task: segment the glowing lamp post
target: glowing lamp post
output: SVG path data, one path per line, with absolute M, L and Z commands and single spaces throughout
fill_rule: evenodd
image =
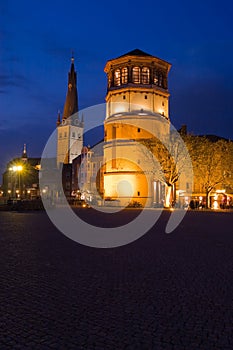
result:
M 18 173 L 18 187 L 19 187 L 17 191 L 15 191 L 18 197 L 20 197 L 21 192 L 20 179 L 20 175 L 23 169 L 23 166 L 21 165 L 14 165 L 13 167 L 9 169 L 10 170 L 12 169 L 13 172 Z

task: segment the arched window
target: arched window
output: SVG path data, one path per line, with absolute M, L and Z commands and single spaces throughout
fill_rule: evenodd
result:
M 163 75 L 160 71 L 158 78 L 158 84 L 161 88 L 162 87 L 163 79 Z
M 121 85 L 121 84 L 120 69 L 116 69 L 118 70 L 115 70 L 114 75 L 114 85 L 117 86 Z
M 136 84 L 139 84 L 140 82 L 140 67 L 133 67 L 132 72 L 132 82 Z
M 157 70 L 154 70 L 154 74 L 153 81 L 155 85 L 158 85 L 158 74 Z
M 122 82 L 122 84 L 127 84 L 128 82 L 128 69 L 127 67 L 123 67 L 121 70 Z
M 143 67 L 142 70 L 142 84 L 149 84 L 150 82 L 150 71 L 148 67 Z

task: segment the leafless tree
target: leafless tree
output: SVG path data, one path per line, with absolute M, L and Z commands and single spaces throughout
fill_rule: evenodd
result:
M 189 180 L 192 175 L 192 168 L 190 159 L 188 151 L 181 137 L 176 131 L 172 131 L 169 135 L 160 139 L 154 138 L 141 140 L 141 142 L 144 147 L 142 150 L 143 154 L 148 165 L 147 168 L 147 172 L 153 176 L 154 180 L 162 182 L 165 186 L 165 199 L 164 206 L 169 208 L 174 200 L 173 195 L 176 184 L 180 178 L 182 172 L 186 172 L 186 175 L 190 173 Z

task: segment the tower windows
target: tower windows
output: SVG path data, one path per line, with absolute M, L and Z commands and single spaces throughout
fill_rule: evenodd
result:
M 138 84 L 140 83 L 140 67 L 133 67 L 132 72 L 132 79 L 133 83 Z
M 114 75 L 114 85 L 116 86 L 120 86 L 121 84 L 121 78 L 120 69 L 116 69 L 118 70 L 115 70 Z
M 160 71 L 158 78 L 158 84 L 161 88 L 162 87 L 163 79 L 163 75 Z
M 121 74 L 122 74 L 121 76 L 122 80 L 122 84 L 127 84 L 128 82 L 128 69 L 127 67 L 123 67 L 121 70 Z
M 150 82 L 150 71 L 148 67 L 143 67 L 142 70 L 142 84 L 149 84 Z
M 153 81 L 155 85 L 158 85 L 158 74 L 157 70 L 154 70 L 154 74 Z
M 133 76 L 129 75 L 129 68 L 127 67 L 117 68 L 114 72 L 113 74 L 114 86 L 119 86 L 127 84 L 130 82 L 134 84 L 142 84 L 144 85 L 152 83 L 161 87 L 167 88 L 166 87 L 166 75 L 162 72 L 155 69 L 151 71 L 149 67 L 145 67 L 134 66 L 132 69 L 132 75 Z M 109 80 L 111 83 L 111 78 L 109 74 L 110 80 Z

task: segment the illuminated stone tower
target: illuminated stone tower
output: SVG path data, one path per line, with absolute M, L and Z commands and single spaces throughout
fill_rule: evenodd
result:
M 64 108 L 62 117 L 60 116 L 60 112 L 58 113 L 57 126 L 57 165 L 62 164 L 71 164 L 73 159 L 77 157 L 81 152 L 83 145 L 83 118 L 81 121 L 78 114 L 78 103 L 77 82 L 77 78 L 75 69 L 74 64 L 74 59 L 72 56 L 71 61 L 71 66 L 70 71 L 68 74 L 68 86 Z
M 151 138 L 153 134 L 158 136 L 169 134 L 170 127 L 169 114 L 169 94 L 167 84 L 167 78 L 171 65 L 167 62 L 137 49 L 128 53 L 117 58 L 108 61 L 105 67 L 105 72 L 107 73 L 108 83 L 106 98 L 106 117 L 104 125 L 105 131 L 105 140 L 104 153 L 105 165 L 104 184 L 105 198 L 118 199 L 123 206 L 132 201 L 140 202 L 143 205 L 161 201 L 162 189 L 152 178 L 150 182 L 146 176 L 144 171 L 146 166 L 142 150 L 139 146 L 140 139 L 147 139 Z

